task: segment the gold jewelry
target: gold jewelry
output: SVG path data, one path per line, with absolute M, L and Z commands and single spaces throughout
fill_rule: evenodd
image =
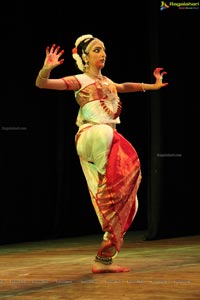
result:
M 102 80 L 103 79 L 103 75 L 101 74 L 98 75 L 87 72 L 85 72 L 85 74 L 92 78 Z
M 43 80 L 45 80 L 49 78 L 49 76 L 45 77 L 41 76 L 40 72 L 41 74 L 41 70 L 38 75 L 39 78 Z
M 141 85 L 142 91 L 145 92 L 147 91 L 144 89 L 144 83 L 142 81 Z

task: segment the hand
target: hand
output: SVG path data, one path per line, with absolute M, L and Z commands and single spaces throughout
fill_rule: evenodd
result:
M 153 73 L 153 74 L 156 79 L 155 85 L 156 89 L 158 89 L 162 87 L 167 86 L 168 84 L 167 82 L 163 83 L 163 75 L 167 74 L 167 72 L 162 70 L 164 69 L 162 68 L 158 68 L 160 67 L 156 68 L 155 69 Z
M 44 67 L 49 69 L 50 70 L 51 70 L 64 62 L 64 59 L 60 59 L 60 58 L 64 52 L 64 50 L 61 50 L 60 52 L 60 46 L 56 46 L 56 44 L 53 44 L 50 49 L 49 45 L 46 49 L 46 57 L 44 63 Z

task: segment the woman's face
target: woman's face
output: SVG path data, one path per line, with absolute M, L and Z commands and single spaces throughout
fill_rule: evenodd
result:
M 102 69 L 104 67 L 106 59 L 106 55 L 104 43 L 99 40 L 94 40 L 94 41 L 90 43 L 92 43 L 91 47 L 89 44 L 89 49 L 87 57 L 88 63 L 89 66 L 94 68 L 94 67 L 98 69 Z

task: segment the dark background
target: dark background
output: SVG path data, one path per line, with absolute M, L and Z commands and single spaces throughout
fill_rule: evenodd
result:
M 46 46 L 55 43 L 65 49 L 64 64 L 52 72 L 51 77 L 70 75 L 77 73 L 71 53 L 76 38 L 80 35 L 90 33 L 104 41 L 107 54 L 107 62 L 103 73 L 115 81 L 154 82 L 153 71 L 156 66 L 163 67 L 168 73 L 164 78 L 169 82 L 169 86 L 159 91 L 120 95 L 123 105 L 121 124 L 117 128 L 136 148 L 141 160 L 143 179 L 138 193 L 139 201 L 139 210 L 130 230 L 146 230 L 146 239 L 153 239 L 185 235 L 199 234 L 200 228 L 198 204 L 199 199 L 197 167 L 198 117 L 199 82 L 198 77 L 199 43 L 197 43 L 199 34 L 199 10 L 180 10 L 171 7 L 163 11 L 160 10 L 161 1 L 138 2 L 131 5 L 123 1 L 120 5 L 108 8 L 106 3 L 100 2 L 69 4 L 62 2 L 50 4 L 15 2 L 11 5 L 4 3 L 0 14 L 1 36 L 1 69 L 0 132 L 1 184 L 0 203 L 0 244 L 53 238 L 102 233 L 92 206 L 86 184 L 75 149 L 74 138 L 77 128 L 75 124 L 78 108 L 74 98 L 73 92 L 41 90 L 35 87 L 35 80 L 44 60 Z

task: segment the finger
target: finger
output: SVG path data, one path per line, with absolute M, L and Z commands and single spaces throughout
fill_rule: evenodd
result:
M 46 54 L 49 54 L 49 46 L 47 46 L 46 49 Z
M 54 52 L 54 50 L 56 46 L 56 44 L 53 44 L 50 50 L 50 53 Z
M 65 50 L 61 50 L 59 54 L 58 55 L 59 57 L 63 55 L 64 51 Z
M 60 48 L 60 46 L 57 46 L 54 52 L 57 54 L 59 52 Z
M 161 78 L 159 78 L 162 83 L 163 77 L 164 75 L 168 73 L 166 71 L 162 71 L 164 72 L 161 72 L 160 77 Z
M 154 73 L 158 73 L 164 69 L 160 67 L 157 67 L 154 71 Z
M 156 77 L 160 75 L 160 72 L 164 69 L 162 68 L 156 68 L 153 73 L 154 76 Z

